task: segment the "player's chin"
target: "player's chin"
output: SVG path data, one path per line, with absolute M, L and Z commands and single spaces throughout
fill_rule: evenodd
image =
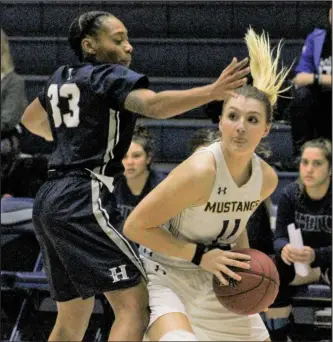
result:
M 232 144 L 232 151 L 236 154 L 246 154 L 253 151 L 251 150 L 253 150 L 249 144 Z

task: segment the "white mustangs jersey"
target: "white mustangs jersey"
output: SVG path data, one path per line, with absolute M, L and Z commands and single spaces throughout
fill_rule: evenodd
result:
M 254 154 L 252 157 L 252 171 L 250 179 L 245 185 L 238 187 L 230 174 L 221 149 L 221 142 L 219 141 L 200 149 L 195 153 L 213 153 L 216 161 L 216 177 L 212 191 L 208 201 L 203 205 L 186 208 L 162 227 L 168 231 L 177 238 L 193 242 L 198 242 L 206 244 L 216 243 L 219 244 L 232 244 L 246 228 L 246 225 L 249 218 L 259 204 L 263 180 L 263 175 L 261 167 L 260 158 Z M 161 262 L 173 261 L 173 265 L 177 259 L 180 264 L 189 263 L 180 259 L 166 256 L 158 253 L 151 253 L 151 251 L 145 248 L 140 248 L 144 255 Z

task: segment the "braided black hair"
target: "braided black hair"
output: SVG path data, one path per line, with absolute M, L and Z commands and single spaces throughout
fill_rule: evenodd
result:
M 102 17 L 109 16 L 113 17 L 112 13 L 101 11 L 91 11 L 82 14 L 75 18 L 71 24 L 69 30 L 68 37 L 68 41 L 70 46 L 74 52 L 78 57 L 80 61 L 83 61 L 85 57 L 82 50 L 81 45 L 82 40 L 88 35 L 96 37 L 101 26 L 103 22 Z

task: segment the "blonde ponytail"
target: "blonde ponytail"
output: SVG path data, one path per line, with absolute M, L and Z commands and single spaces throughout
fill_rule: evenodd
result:
M 247 32 L 245 39 L 249 53 L 251 74 L 253 78 L 253 86 L 263 92 L 267 97 L 272 107 L 273 107 L 277 100 L 278 95 L 288 90 L 290 87 L 285 88 L 281 90 L 280 89 L 292 66 L 289 68 L 283 67 L 278 73 L 278 62 L 280 55 L 282 45 L 280 41 L 276 49 L 276 58 L 273 57 L 273 49 L 271 52 L 270 45 L 269 36 L 263 32 L 260 36 L 256 34 L 252 28 L 250 27 Z

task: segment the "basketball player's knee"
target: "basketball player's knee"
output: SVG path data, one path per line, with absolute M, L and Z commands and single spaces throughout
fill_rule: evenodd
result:
M 130 324 L 133 329 L 135 328 L 139 330 L 145 331 L 149 323 L 149 319 L 150 317 L 148 303 L 145 307 L 140 305 L 141 306 L 135 306 L 131 308 L 129 307 L 124 307 L 115 311 L 115 319 L 124 322 L 128 322 L 128 324 Z
M 90 315 L 73 316 L 70 316 L 62 315 L 58 312 L 56 323 L 60 329 L 65 330 L 69 332 L 74 331 L 85 331 L 88 326 L 90 317 Z
M 77 321 L 79 322 L 66 321 L 57 319 L 52 333 L 53 333 L 54 340 L 61 340 L 66 341 L 64 340 L 71 341 L 82 340 L 83 337 L 88 326 L 89 321 Z
M 162 336 L 159 341 L 161 342 L 166 341 L 198 341 L 198 340 L 194 334 L 188 331 L 182 330 L 174 330 L 172 331 L 171 331 Z

